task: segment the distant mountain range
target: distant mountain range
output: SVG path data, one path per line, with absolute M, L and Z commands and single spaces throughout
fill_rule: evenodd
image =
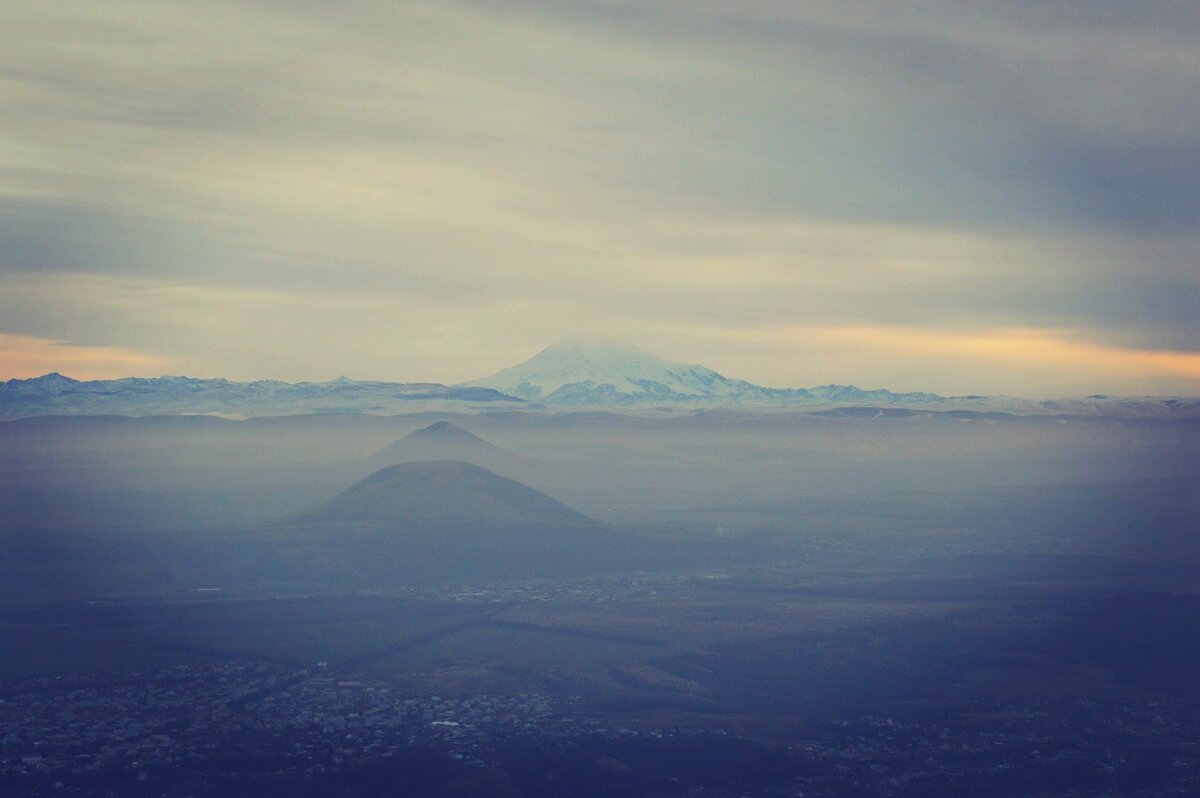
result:
M 346 413 L 389 414 L 440 409 L 467 410 L 480 405 L 523 405 L 524 401 L 489 388 L 448 386 L 435 383 L 398 383 L 339 379 L 318 383 L 310 382 L 292 383 L 270 380 L 247 382 L 184 377 L 130 378 L 111 380 L 79 381 L 54 372 L 37 378 L 0 383 L 0 418 L 8 419 L 44 415 L 153 415 L 216 414 L 234 417 L 269 416 L 321 413 Z
M 1112 415 L 1155 418 L 1200 416 L 1200 399 L 1193 397 L 1133 397 L 1093 396 L 1042 401 L 1002 396 L 944 396 L 927 392 L 895 392 L 883 389 L 865 390 L 852 385 L 829 384 L 811 388 L 772 388 L 726 377 L 703 366 L 670 361 L 621 342 L 570 339 L 551 346 L 521 364 L 500 371 L 488 377 L 463 383 L 464 387 L 489 387 L 511 396 L 550 407 L 614 407 L 767 408 L 841 406 L 882 408 L 890 406 L 922 411 L 954 410 L 967 412 L 1069 415 Z
M 272 416 L 319 413 L 359 413 L 385 415 L 422 411 L 468 412 L 501 409 L 550 408 L 775 408 L 829 406 L 898 406 L 932 411 L 946 409 L 994 412 L 1161 417 L 1200 416 L 1200 398 L 1094 396 L 1043 401 L 997 396 L 944 397 L 934 393 L 860 389 L 852 385 L 826 385 L 810 388 L 772 388 L 726 377 L 704 366 L 670 361 L 624 343 L 569 340 L 551 346 L 526 361 L 483 378 L 452 386 L 433 383 L 397 383 L 340 379 L 319 383 L 290 383 L 268 380 L 242 383 L 225 380 L 172 377 L 80 381 L 55 373 L 32 379 L 14 379 L 0 384 L 0 420 L 45 415 L 150 415 L 217 414 L 233 417 Z

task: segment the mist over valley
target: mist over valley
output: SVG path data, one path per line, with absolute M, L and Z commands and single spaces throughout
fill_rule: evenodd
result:
M 655 794 L 725 783 L 696 760 L 714 758 L 762 791 L 915 795 L 1041 783 L 1058 764 L 1017 752 L 1048 733 L 1044 712 L 1090 713 L 1109 736 L 1168 722 L 1183 741 L 1198 697 L 1188 674 L 1200 661 L 1194 645 L 1200 426 L 1188 413 L 1019 413 L 886 404 L 627 408 L 616 406 L 420 412 L 271 415 L 238 420 L 209 415 L 47 415 L 0 422 L 0 627 L 9 645 L 0 667 L 9 707 L 20 708 L 35 689 L 69 704 L 72 689 L 115 690 L 90 732 L 9 719 L 7 750 L 39 750 L 38 765 L 6 765 L 6 784 L 36 794 L 74 760 L 91 763 L 70 778 L 83 791 L 150 789 L 323 790 L 321 785 L 407 783 L 419 794 L 550 794 L 548 784 L 518 762 L 556 769 L 568 794 Z M 250 734 L 250 748 L 281 763 L 285 775 L 267 776 L 248 764 L 200 771 L 171 752 L 217 733 Z M 1097 788 L 1130 782 L 1175 790 L 1188 771 L 1155 771 L 1162 751 L 1132 747 L 1122 764 L 1087 777 Z M 79 754 L 109 721 L 137 717 L 163 758 L 133 765 L 121 745 L 100 756 Z M 209 716 L 162 714 L 124 704 L 126 694 L 167 707 L 172 699 L 153 686 L 176 673 L 205 691 Z M 871 744 L 854 755 L 888 777 L 866 779 L 838 769 L 846 729 Z M 513 738 L 473 708 L 492 701 L 525 729 Z M 316 717 L 342 718 L 343 754 L 320 754 L 331 728 Z M 928 736 L 970 749 L 949 766 Z M 270 753 L 280 735 L 299 744 L 298 753 Z M 1075 743 L 1081 769 L 1101 750 Z M 384 741 L 385 761 L 362 746 L 366 738 Z M 313 708 L 276 717 L 284 703 Z M 1135 643 L 1101 645 L 1113 634 Z

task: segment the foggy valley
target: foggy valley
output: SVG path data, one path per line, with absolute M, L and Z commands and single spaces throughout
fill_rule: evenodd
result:
M 1030 795 L 1064 778 L 1098 791 L 1182 794 L 1195 787 L 1196 692 L 1200 491 L 1197 418 L 1037 415 L 838 406 L 813 409 L 611 410 L 307 415 L 230 420 L 207 416 L 42 416 L 0 423 L 0 630 L 4 634 L 3 783 L 13 793 L 264 794 L 604 795 Z

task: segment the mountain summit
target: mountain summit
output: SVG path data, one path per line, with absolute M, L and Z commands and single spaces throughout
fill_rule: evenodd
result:
M 728 378 L 704 366 L 667 360 L 627 343 L 607 340 L 569 339 L 547 348 L 525 362 L 463 385 L 474 387 L 488 387 L 512 396 L 553 405 L 624 405 L 629 406 L 680 403 L 714 406 L 761 405 L 788 405 L 854 401 L 924 403 L 941 399 L 937 395 L 925 393 L 894 393 L 887 391 L 863 391 L 853 386 L 830 385 L 812 389 L 763 387 L 741 380 Z
M 808 397 L 808 391 L 763 388 L 741 380 L 731 380 L 706 367 L 667 360 L 627 343 L 608 340 L 568 339 L 547 348 L 525 362 L 463 385 L 489 387 L 520 398 L 556 404 L 631 404 L 711 399 L 740 400 L 801 399 Z
M 412 432 L 385 447 L 358 464 L 371 470 L 406 462 L 451 460 L 462 461 L 500 472 L 512 472 L 522 460 L 519 456 L 495 445 L 450 422 L 440 421 Z

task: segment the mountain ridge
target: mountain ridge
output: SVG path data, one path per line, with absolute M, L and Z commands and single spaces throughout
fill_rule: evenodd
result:
M 854 385 L 827 384 L 809 388 L 771 388 L 728 377 L 701 365 L 670 361 L 621 341 L 568 339 L 541 350 L 530 359 L 482 378 L 453 385 L 419 382 L 354 381 L 344 377 L 326 382 L 234 381 L 176 376 L 81 381 L 53 372 L 37 378 L 0 381 L 0 420 L 57 415 L 219 415 L 234 418 L 341 413 L 384 415 L 418 412 L 487 412 L 501 409 L 554 411 L 690 409 L 805 409 L 823 406 L 892 406 L 996 412 L 1144 418 L 1191 418 L 1200 416 L 1200 397 L 1123 397 L 1104 394 L 1043 400 L 996 396 L 945 396 L 928 392 L 895 392 L 885 389 L 861 389 Z
M 366 523 L 391 527 L 430 529 L 470 527 L 483 529 L 497 527 L 522 526 L 555 527 L 596 526 L 597 522 L 538 490 L 474 464 L 455 460 L 405 462 L 385 467 L 363 478 L 324 503 L 295 516 L 293 522 L 301 524 L 343 524 Z
M 611 341 L 592 342 L 585 339 L 567 339 L 542 350 L 526 361 L 483 378 L 460 383 L 464 387 L 488 387 L 531 402 L 543 402 L 548 405 L 602 405 L 635 406 L 667 402 L 788 405 L 819 403 L 823 401 L 936 402 L 946 398 L 936 394 L 924 392 L 897 393 L 886 390 L 864 391 L 852 385 L 828 385 L 815 388 L 771 388 L 728 377 L 704 366 L 667 360 L 629 344 Z
M 522 400 L 488 388 L 448 386 L 429 382 L 399 383 L 379 381 L 357 381 L 342 377 L 326 382 L 286 382 L 272 379 L 238 383 L 224 378 L 195 378 L 182 376 L 142 377 L 84 381 L 53 372 L 40 377 L 0 382 L 0 420 L 42 415 L 161 415 L 212 414 L 244 417 L 317 413 L 359 412 L 382 414 L 477 404 L 525 404 Z
M 520 456 L 479 437 L 457 425 L 443 419 L 409 433 L 357 463 L 361 467 L 375 469 L 407 462 L 438 461 L 454 460 L 470 463 L 507 476 L 512 476 L 511 472 L 525 460 Z

